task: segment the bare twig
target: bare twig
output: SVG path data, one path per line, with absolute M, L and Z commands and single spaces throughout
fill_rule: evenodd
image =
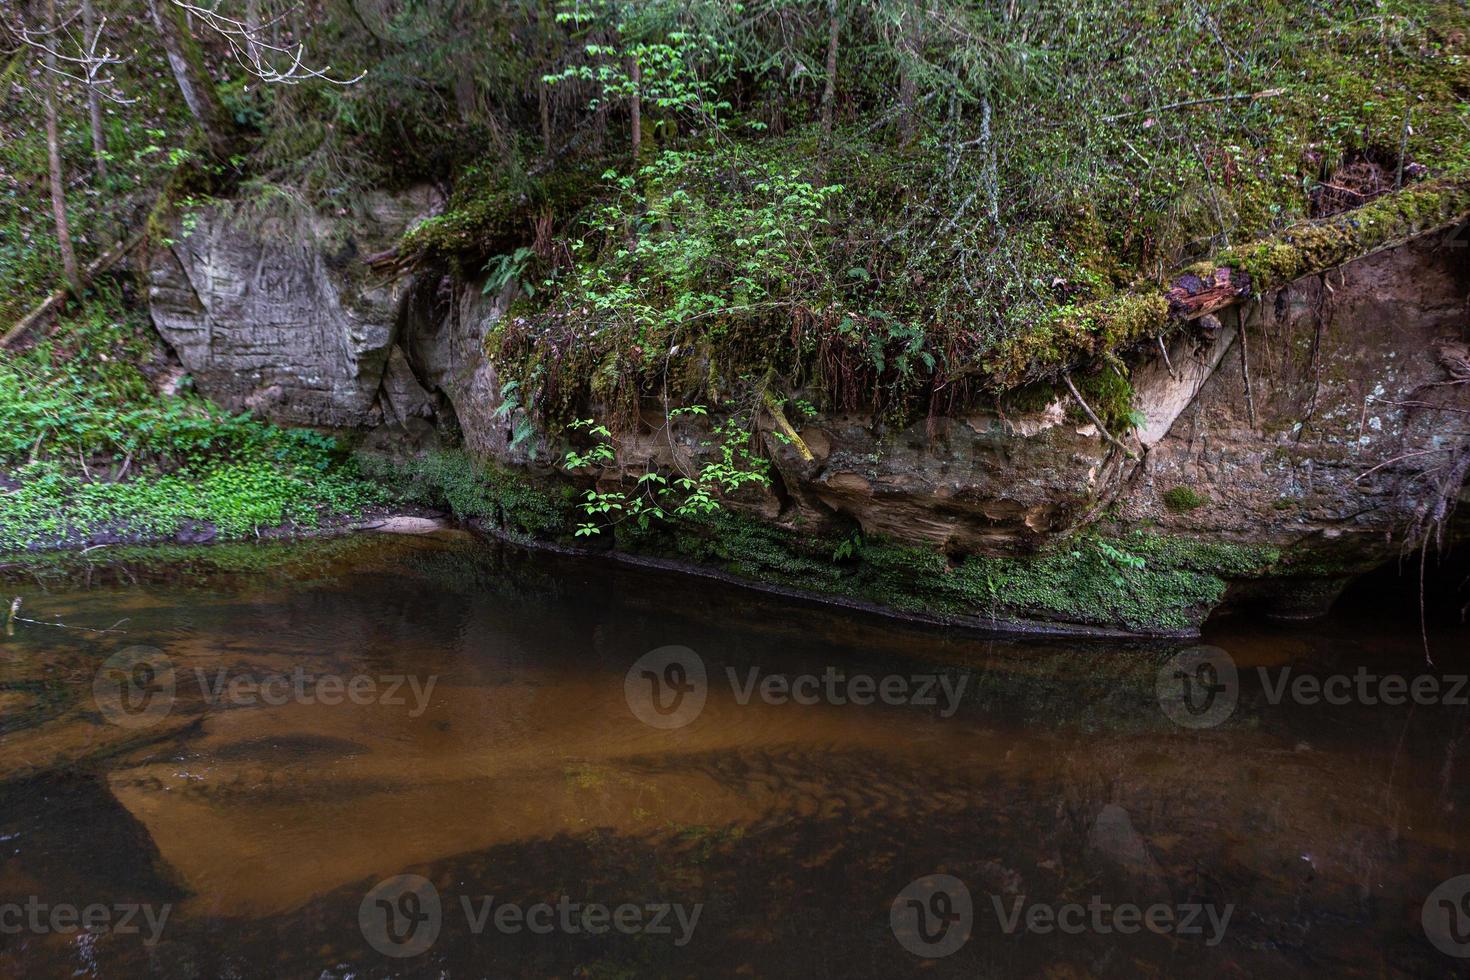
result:
M 17 623 L 86 632 L 97 634 L 114 634 L 127 632 L 118 628 L 129 621 L 128 617 L 118 621 L 108 628 L 104 629 L 68 625 L 63 623 L 42 621 L 25 618 L 18 615 L 23 601 L 21 597 L 15 597 L 12 601 L 6 620 L 6 625 Z
M 1069 391 L 1087 417 L 1097 429 L 1104 440 L 1121 450 L 1130 458 L 1134 456 L 1134 452 L 1112 435 L 1100 419 L 1082 396 L 1073 382 L 1069 372 L 1063 370 L 1062 377 Z
M 284 19 L 284 14 L 264 23 L 251 23 L 226 16 L 211 8 L 180 0 L 169 0 L 176 6 L 199 20 L 228 44 L 233 58 L 242 69 L 270 84 L 296 84 L 306 81 L 318 80 L 341 86 L 353 85 L 367 75 L 365 71 L 352 78 L 331 78 L 331 65 L 316 70 L 302 64 L 306 53 L 304 43 L 281 45 L 268 40 L 267 30 Z M 284 69 L 277 67 L 276 60 L 285 62 Z
M 1111 122 L 1137 115 L 1148 113 L 1157 113 L 1175 109 L 1223 102 L 1252 100 L 1279 97 L 1285 93 L 1285 89 L 1278 88 L 1251 93 L 1242 93 L 1185 100 L 1164 105 L 1101 117 L 1103 122 Z

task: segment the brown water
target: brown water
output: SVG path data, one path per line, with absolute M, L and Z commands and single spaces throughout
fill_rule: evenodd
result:
M 1449 927 L 1470 930 L 1470 902 L 1436 887 L 1470 871 L 1470 801 L 1461 758 L 1470 712 L 1462 705 L 1271 702 L 1274 678 L 1355 673 L 1454 676 L 1470 670 L 1470 632 L 1438 629 L 1429 669 L 1413 627 L 1360 615 L 1300 628 L 1242 622 L 1206 636 L 1239 666 L 1239 706 L 1217 727 L 1182 727 L 1160 710 L 1159 671 L 1185 644 L 995 639 L 819 609 L 702 582 L 523 554 L 452 536 L 216 550 L 171 565 L 75 560 L 65 576 L 13 568 L 4 593 L 24 595 L 26 617 L 125 632 L 91 633 L 21 623 L 0 645 L 0 976 L 325 977 L 430 976 L 1467 976 L 1467 965 L 1425 934 L 1426 900 Z M 667 687 L 651 714 L 652 683 L 698 681 L 639 658 L 672 644 L 696 653 L 708 683 L 678 703 Z M 1066 906 L 1164 908 L 1176 926 L 1123 932 L 1111 911 L 1071 913 L 1081 929 L 1046 928 Z M 893 703 L 854 704 L 826 693 L 828 669 L 888 686 Z M 743 695 L 754 678 L 811 676 L 809 705 Z M 101 907 L 89 932 L 49 918 L 57 909 Z M 378 884 L 403 874 L 421 876 L 410 896 Z M 116 659 L 136 646 L 154 651 L 145 667 Z M 111 929 L 131 906 L 137 933 Z M 589 904 L 627 919 L 583 918 Z

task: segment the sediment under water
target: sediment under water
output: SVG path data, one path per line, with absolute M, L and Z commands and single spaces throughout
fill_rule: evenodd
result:
M 0 642 L 0 976 L 807 976 L 1464 975 L 1455 940 L 1470 941 L 1470 903 L 1460 916 L 1453 879 L 1470 873 L 1464 746 L 1470 714 L 1454 679 L 1470 670 L 1470 630 L 1437 627 L 1429 667 L 1415 625 L 1351 612 L 1305 627 L 1227 620 L 1204 638 L 1228 659 L 1185 675 L 1232 709 L 1182 715 L 1167 692 L 1186 644 L 1001 638 L 909 625 L 651 573 L 532 555 L 449 536 L 211 550 L 156 560 L 75 562 L 65 575 L 10 572 L 28 619 L 122 631 L 97 633 L 23 623 Z M 92 929 L 66 928 L 65 909 L 93 910 Z M 1394 676 L 1435 698 L 1395 697 Z

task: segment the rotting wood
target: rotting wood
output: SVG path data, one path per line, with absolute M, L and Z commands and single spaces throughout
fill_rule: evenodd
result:
M 1250 274 L 1221 265 L 1209 278 L 1189 274 L 1179 277 L 1166 293 L 1172 317 L 1178 320 L 1195 320 L 1236 304 L 1251 294 L 1252 287 Z

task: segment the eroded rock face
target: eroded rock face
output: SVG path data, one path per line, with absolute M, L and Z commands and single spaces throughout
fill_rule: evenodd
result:
M 155 249 L 148 259 L 149 301 L 153 321 L 204 395 L 234 411 L 251 410 L 280 423 L 326 427 L 371 427 L 386 419 L 426 414 L 430 401 L 403 364 L 390 356 L 406 279 L 374 275 L 361 258 L 393 243 L 415 218 L 433 207 L 433 195 L 427 189 L 399 195 L 370 194 L 367 215 L 348 220 L 312 215 L 261 221 L 215 208 L 194 216 L 191 230 L 180 229 L 172 246 Z M 391 394 L 388 405 L 379 396 L 385 385 Z
M 1451 385 L 1469 333 L 1470 250 L 1446 247 L 1444 237 L 1432 234 L 1314 277 L 1184 330 L 1167 346 L 1135 359 L 1132 375 L 1141 427 L 1118 435 L 1133 451 L 1126 455 L 1086 421 L 1063 386 L 1042 410 L 1020 415 L 984 411 L 893 427 L 863 416 L 825 415 L 794 423 L 800 445 L 781 434 L 791 421 L 760 412 L 757 431 L 775 471 L 770 489 L 743 489 L 730 506 L 799 535 L 851 532 L 956 554 L 1025 554 L 1111 504 L 1119 526 L 1156 528 L 1194 538 L 1283 547 L 1311 555 L 1318 571 L 1276 597 L 1306 613 L 1329 601 L 1346 576 L 1394 556 L 1422 494 L 1421 471 L 1444 460 L 1423 451 L 1470 444 L 1470 385 Z M 470 453 L 513 467 L 549 474 L 564 448 L 550 445 L 499 381 L 483 341 L 512 298 L 440 272 L 375 277 L 361 257 L 388 243 L 433 202 L 421 193 L 378 199 L 372 219 L 346 227 L 316 217 L 308 245 L 278 245 L 262 231 L 206 212 L 194 232 L 152 258 L 150 298 L 155 322 L 206 395 L 233 409 L 251 409 L 282 423 L 422 432 L 454 420 Z M 636 432 L 619 433 L 619 462 L 597 478 L 602 487 L 626 486 L 649 470 L 692 473 L 715 452 L 709 418 L 669 416 L 650 403 Z
M 1132 371 L 1141 428 L 1126 437 L 1138 456 L 1127 460 L 1057 403 L 1040 413 L 1013 419 L 985 415 L 925 421 L 903 431 L 885 431 L 863 419 L 829 417 L 816 420 L 801 433 L 815 450 L 811 462 L 773 442 L 770 447 L 789 498 L 807 523 L 842 513 L 871 533 L 957 552 L 1008 553 L 1024 550 L 1072 524 L 1100 499 L 1115 502 L 1122 521 L 1198 537 L 1310 550 L 1351 573 L 1394 556 L 1425 489 L 1420 473 L 1446 460 L 1423 451 L 1470 443 L 1470 385 L 1453 385 L 1456 347 L 1470 331 L 1470 250 L 1446 247 L 1444 237 L 1432 235 L 1355 261 L 1325 276 L 1301 280 L 1242 309 L 1226 310 L 1217 325 L 1189 330 Z
M 467 450 L 477 456 L 519 466 L 531 465 L 544 454 L 537 451 L 543 446 L 513 399 L 503 398 L 496 371 L 484 353 L 485 336 L 503 314 L 512 297 L 508 291 L 487 295 L 479 284 L 459 282 L 449 275 L 434 273 L 414 277 L 398 342 L 421 385 L 440 400 L 441 410 L 451 411 L 459 426 Z
M 1453 378 L 1439 358 L 1441 341 L 1470 333 L 1470 250 L 1444 247 L 1444 238 L 1432 235 L 1296 283 L 1231 315 L 1245 318 L 1246 343 L 1234 342 L 1219 366 L 1142 463 L 1121 498 L 1125 517 L 1191 533 L 1299 546 L 1306 543 L 1349 560 L 1391 556 L 1425 489 L 1414 476 L 1445 461 L 1422 451 L 1464 445 L 1470 428 L 1468 386 L 1443 384 Z M 1194 492 L 1196 507 L 1170 509 L 1165 496 L 1180 486 Z

